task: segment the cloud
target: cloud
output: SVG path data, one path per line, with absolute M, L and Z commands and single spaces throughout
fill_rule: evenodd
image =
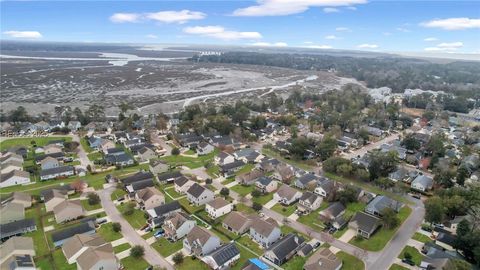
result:
M 342 31 L 351 31 L 349 28 L 345 27 L 338 27 L 334 30 L 341 32 Z
M 257 0 L 257 5 L 250 6 L 245 8 L 241 8 L 234 11 L 232 15 L 235 16 L 279 16 L 295 14 L 301 13 L 307 10 L 311 7 L 325 7 L 329 8 L 355 5 L 356 4 L 363 4 L 367 2 L 367 0 Z
M 332 49 L 333 47 L 329 45 L 310 45 L 308 46 L 304 46 L 304 48 L 317 49 Z
M 442 43 L 438 44 L 434 47 L 428 47 L 423 50 L 427 51 L 441 51 L 450 52 L 455 51 L 463 47 L 463 42 L 453 42 L 449 43 Z
M 330 40 L 334 40 L 339 39 L 337 36 L 333 35 L 329 35 L 325 36 L 325 39 Z
M 357 11 L 357 8 L 353 6 L 348 6 L 347 9 L 355 11 L 356 9 Z
M 177 23 L 182 24 L 187 22 L 191 20 L 200 20 L 205 18 L 207 14 L 200 12 L 196 11 L 184 10 L 179 11 L 162 11 L 151 13 L 117 13 L 113 14 L 110 18 L 111 21 L 117 23 L 123 23 L 127 22 L 131 23 L 136 22 L 143 20 L 151 20 L 160 22 L 165 23 Z
M 438 39 L 434 37 L 427 37 L 429 38 L 425 38 L 424 41 L 428 42 L 437 41 Z
M 387 36 L 391 36 L 393 34 L 390 32 L 383 32 L 383 35 Z
M 336 8 L 326 7 L 328 8 L 323 8 L 323 12 L 328 13 L 335 13 L 340 12 L 340 10 Z
M 130 22 L 130 23 L 139 21 L 141 17 L 141 15 L 140 14 L 132 13 L 114 13 L 110 18 L 111 21 L 115 23 L 119 23 Z
M 6 31 L 2 33 L 13 38 L 35 39 L 37 39 L 42 38 L 42 34 L 40 32 L 36 31 Z
M 402 27 L 397 27 L 396 30 L 402 32 L 406 33 L 411 32 L 410 30 Z
M 265 47 L 287 47 L 288 45 L 287 43 L 283 42 L 270 43 L 268 42 L 256 42 L 251 44 L 252 46 Z
M 178 23 L 182 24 L 187 22 L 191 20 L 200 20 L 205 18 L 206 14 L 201 12 L 195 11 L 186 10 L 183 10 L 179 11 L 162 11 L 154 13 L 149 13 L 144 16 L 148 19 L 149 19 L 165 23 Z
M 221 26 L 195 26 L 193 27 L 187 27 L 183 29 L 183 32 L 189 34 L 200 35 L 225 40 L 251 39 L 258 39 L 263 38 L 261 34 L 257 32 L 243 32 L 227 30 Z
M 361 44 L 357 46 L 358 48 L 367 49 L 375 49 L 379 47 L 377 44 L 372 44 L 364 43 L 366 44 Z
M 152 39 L 156 39 L 159 37 L 153 34 L 149 34 L 145 36 L 148 38 Z
M 479 19 L 475 19 L 463 17 L 464 18 L 457 18 L 439 19 L 433 20 L 426 22 L 421 23 L 420 25 L 424 27 L 433 28 L 438 28 L 446 30 L 462 30 L 469 29 L 480 28 L 480 17 Z
M 304 44 L 313 44 L 313 42 L 311 41 L 305 41 Z

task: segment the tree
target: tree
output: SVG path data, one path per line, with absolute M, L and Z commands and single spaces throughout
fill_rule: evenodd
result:
M 351 175 L 353 168 L 350 164 L 341 164 L 336 168 L 336 172 L 341 175 L 346 177 L 347 176 Z
M 145 252 L 144 247 L 139 245 L 136 245 L 132 247 L 130 251 L 130 256 L 131 256 L 138 259 L 139 258 L 143 256 Z
M 173 149 L 172 147 L 171 154 L 175 156 L 176 156 L 180 154 L 180 152 L 179 148 L 175 147 Z
M 457 170 L 456 183 L 462 186 L 464 185 L 465 181 L 468 176 L 469 173 L 467 168 L 464 166 L 460 166 Z
M 119 232 L 121 231 L 121 224 L 117 222 L 113 222 L 112 225 L 112 229 L 113 231 L 118 233 Z
M 425 203 L 425 211 L 426 211 L 425 215 L 425 219 L 427 222 L 434 223 L 439 223 L 443 221 L 444 214 L 444 210 L 441 198 L 437 196 L 433 196 L 435 197 L 430 197 Z
M 260 196 L 262 195 L 261 191 L 260 191 L 256 189 L 254 190 L 253 190 L 251 194 L 253 198 L 254 197 L 255 198 Z
M 357 133 L 357 137 L 363 140 L 363 141 L 364 146 L 367 142 L 368 144 L 369 138 L 369 133 L 367 129 L 363 128 L 361 128 Z
M 87 196 L 89 205 L 95 205 L 99 203 L 100 203 L 100 199 L 99 195 L 93 192 L 89 192 Z
M 412 260 L 412 255 L 409 253 L 411 252 L 405 251 L 403 255 L 405 259 L 410 260 Z
M 370 181 L 377 179 L 379 177 L 386 177 L 389 173 L 393 172 L 396 168 L 398 161 L 397 157 L 395 152 L 388 152 L 384 153 L 379 151 L 377 151 L 370 154 L 370 162 L 368 168 L 369 173 L 370 172 Z
M 396 214 L 396 213 L 393 209 L 386 207 L 382 212 L 381 218 L 383 225 L 385 228 L 390 229 L 396 227 L 399 223 L 400 221 Z
M 316 152 L 319 156 L 322 161 L 323 161 L 329 158 L 334 154 L 337 147 L 337 141 L 333 136 L 329 136 L 325 138 L 324 138 L 316 148 Z
M 175 264 L 176 265 L 183 263 L 184 259 L 184 256 L 182 252 L 179 252 L 175 254 L 172 258 L 172 260 Z
M 416 150 L 420 149 L 421 145 L 421 142 L 416 139 L 413 134 L 409 134 L 403 139 L 402 144 L 406 149 L 411 150 Z
M 255 201 L 252 205 L 252 209 L 256 210 L 254 211 L 258 211 L 262 210 L 263 206 L 260 204 L 256 202 Z
M 207 184 L 212 184 L 213 180 L 211 178 L 207 178 L 205 182 Z
M 76 180 L 70 184 L 70 187 L 76 191 L 74 192 L 79 192 L 83 191 L 84 186 L 84 182 L 82 180 L 78 179 L 79 180 Z
M 125 216 L 129 216 L 132 215 L 134 211 L 135 203 L 131 202 L 133 203 L 127 203 L 125 207 L 125 209 L 124 209 L 122 214 L 127 215 Z
M 220 191 L 220 195 L 225 196 L 223 197 L 227 197 L 229 194 L 229 189 L 224 187 L 224 189 L 223 187 Z
M 337 192 L 336 196 L 339 201 L 345 206 L 346 206 L 350 203 L 355 202 L 357 199 L 357 192 L 353 186 L 348 185 L 342 190 Z

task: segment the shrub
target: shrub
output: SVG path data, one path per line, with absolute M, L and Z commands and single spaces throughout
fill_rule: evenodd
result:
M 132 247 L 130 251 L 130 256 L 131 256 L 135 258 L 139 258 L 143 256 L 145 251 L 143 246 L 137 245 L 136 245 Z
M 184 258 L 183 253 L 179 252 L 175 254 L 172 258 L 173 262 L 177 265 L 177 264 L 181 264 L 183 262 Z
M 121 224 L 117 222 L 113 222 L 115 223 L 112 223 L 112 230 L 115 232 L 120 232 L 121 230 Z
M 87 195 L 89 205 L 95 205 L 99 203 L 100 203 L 100 199 L 98 195 L 98 194 L 91 192 Z

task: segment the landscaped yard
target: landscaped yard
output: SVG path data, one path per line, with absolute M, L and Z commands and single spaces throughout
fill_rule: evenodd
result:
M 292 258 L 291 259 L 281 266 L 284 270 L 292 270 L 303 269 L 303 267 L 307 260 L 307 258 L 299 256 L 296 256 Z
M 137 258 L 139 259 L 129 256 L 120 261 L 121 263 L 124 267 L 124 269 L 133 270 L 145 270 L 150 265 L 142 258 Z
M 154 242 L 151 246 L 164 257 L 167 257 L 177 252 L 182 249 L 183 245 L 182 239 L 172 243 L 163 237 L 160 238 L 158 238 L 156 242 Z
M 369 239 L 358 238 L 356 237 L 352 239 L 349 243 L 350 243 L 364 249 L 371 251 L 380 251 L 393 236 L 398 229 L 401 224 L 407 219 L 411 212 L 411 208 L 404 206 L 397 215 L 401 221 L 397 227 L 390 229 L 381 228 L 376 231 Z
M 228 178 L 221 182 L 222 185 L 226 185 L 235 181 L 235 177 L 231 177 L 229 178 Z
M 53 140 L 60 140 L 71 141 L 72 139 L 71 137 L 67 136 L 56 136 L 54 137 L 29 137 L 15 138 L 3 140 L 0 143 L 0 150 L 5 150 L 14 146 L 20 146 L 31 147 L 32 145 L 31 143 L 33 140 L 38 147 L 46 145 L 49 142 Z
M 263 251 L 259 244 L 250 239 L 249 235 L 243 235 L 243 236 L 236 240 L 236 241 L 250 249 L 256 253 L 260 255 L 263 254 Z
M 125 196 L 127 194 L 125 190 L 121 189 L 116 189 L 111 195 L 111 197 L 112 201 L 113 201 Z
M 245 196 L 249 194 L 254 190 L 254 186 L 253 185 L 247 186 L 242 185 L 238 184 L 229 189 L 237 193 L 242 196 Z
M 146 224 L 146 220 L 144 212 L 138 209 L 134 209 L 132 214 L 130 215 L 125 215 L 124 212 L 127 206 L 127 202 L 123 204 L 117 206 L 118 210 L 122 213 L 122 215 L 135 229 L 139 229 Z
M 114 232 L 112 228 L 112 223 L 106 223 L 102 225 L 101 225 L 99 229 L 98 228 L 97 233 L 101 235 L 106 241 L 111 242 L 119 239 L 123 237 L 121 233 L 119 232 Z
M 52 254 L 55 266 L 55 269 L 70 270 L 76 270 L 77 268 L 76 264 L 68 264 L 63 252 L 62 249 L 56 249 Z
M 415 247 L 411 246 L 406 246 L 402 251 L 399 256 L 400 259 L 404 259 L 405 258 L 405 254 L 406 252 L 410 254 L 412 256 L 411 260 L 418 266 L 420 266 L 420 264 L 424 258 L 424 254 L 423 256 Z
M 366 205 L 365 203 L 361 202 L 352 202 L 354 203 L 349 203 L 346 207 L 345 215 L 344 216 L 346 220 L 347 220 L 353 216 L 356 212 L 362 211 L 365 209 Z
M 341 269 L 344 270 L 360 270 L 365 269 L 365 266 L 363 262 L 359 259 L 354 256 L 353 256 L 342 251 L 341 251 L 337 253 L 336 252 L 336 256 L 343 261 L 343 265 Z
M 328 207 L 328 203 L 325 201 L 323 201 L 319 208 L 315 211 L 310 213 L 307 215 L 301 215 L 297 220 L 297 221 L 310 227 L 316 230 L 325 228 L 323 223 L 319 218 L 319 212 L 323 210 L 327 207 Z
M 33 208 L 31 208 L 25 211 L 25 218 L 34 218 L 37 225 L 37 229 L 36 231 L 25 234 L 24 236 L 28 237 L 32 237 L 34 245 L 34 248 L 37 256 L 40 256 L 45 255 L 49 253 L 49 248 L 47 240 L 45 238 L 43 231 L 43 227 L 41 227 L 40 214 L 40 210 L 38 205 L 37 207 Z
M 92 161 L 99 160 L 103 158 L 103 154 L 100 152 L 95 152 L 87 154 L 87 157 Z
M 237 247 L 240 253 L 240 258 L 232 268 L 231 266 L 231 270 L 240 270 L 247 260 L 253 258 L 257 258 L 258 256 L 252 253 L 248 250 L 243 247 L 237 243 L 236 242 L 236 247 Z
M 181 166 L 185 166 L 191 169 L 199 168 L 206 165 L 208 163 L 212 161 L 214 157 L 218 154 L 219 150 L 215 149 L 212 153 L 205 155 L 197 157 L 189 157 L 178 155 L 173 155 L 159 158 L 164 161 L 168 164 L 170 165 Z
M 413 239 L 423 243 L 427 243 L 428 242 L 433 241 L 431 238 L 421 233 L 417 232 L 416 231 L 412 238 Z
M 193 257 L 189 256 L 187 257 L 185 257 L 182 263 L 178 265 L 175 265 L 175 269 L 180 270 L 209 270 L 210 268 L 204 263 L 197 258 L 194 259 Z
M 174 198 L 174 199 L 179 198 L 183 196 L 186 196 L 175 191 L 175 190 L 172 186 L 171 188 L 167 188 L 163 190 L 164 193 L 168 193 L 167 197 L 169 195 Z
M 186 197 L 183 198 L 177 201 L 182 205 L 182 206 L 188 213 L 192 214 L 203 209 L 204 209 L 204 205 L 200 206 L 190 205 L 190 203 Z
M 236 175 L 240 175 L 244 173 L 246 173 L 252 171 L 255 167 L 255 165 L 253 164 L 249 163 L 245 165 L 234 174 Z
M 295 204 L 290 205 L 288 206 L 284 206 L 279 203 L 276 203 L 271 209 L 287 217 L 294 213 L 296 209 L 297 209 Z
M 390 270 L 408 270 L 410 269 L 397 264 L 393 264 L 389 269 Z
M 268 193 L 266 194 L 258 197 L 254 197 L 253 196 L 252 201 L 258 203 L 262 205 L 266 205 L 265 204 L 273 199 L 273 193 Z
M 128 243 L 124 243 L 119 245 L 115 247 L 113 247 L 113 250 L 116 255 L 117 254 L 126 250 L 130 249 L 131 247 L 132 246 Z
M 255 210 L 253 208 L 246 205 L 242 203 L 239 203 L 235 205 L 235 207 L 236 211 L 243 212 L 241 213 L 247 214 L 251 214 L 255 213 Z
M 99 203 L 92 205 L 89 204 L 88 199 L 86 200 L 80 200 L 82 205 L 86 211 L 90 211 L 102 208 L 101 204 Z

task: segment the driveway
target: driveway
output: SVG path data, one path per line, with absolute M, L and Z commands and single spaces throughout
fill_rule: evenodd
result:
M 168 156 L 172 154 L 171 153 L 172 147 L 165 142 L 161 137 L 156 134 L 152 134 L 151 137 L 152 143 L 160 145 L 163 149 L 167 150 L 166 151 L 164 155 L 164 156 Z
M 80 137 L 77 135 L 79 134 L 73 134 L 72 139 L 75 142 L 79 143 L 77 150 L 78 155 L 81 165 L 86 169 L 89 164 L 94 171 L 94 167 L 95 169 L 93 162 L 91 162 L 88 158 L 87 154 L 85 150 L 80 142 Z
M 399 138 L 399 134 L 394 133 L 376 142 L 372 143 L 354 151 L 346 153 L 342 153 L 343 157 L 350 160 L 350 159 L 358 156 L 362 156 L 369 151 L 379 147 L 380 146 L 385 143 L 387 143 L 395 140 Z
M 139 245 L 143 246 L 145 250 L 144 259 L 151 265 L 173 270 L 174 269 L 172 265 L 149 245 L 122 216 L 110 198 L 111 194 L 116 188 L 109 188 L 98 191 L 101 201 L 101 203 L 107 215 L 111 220 L 113 222 L 119 222 L 122 228 L 121 232 L 123 236 L 132 246 Z

